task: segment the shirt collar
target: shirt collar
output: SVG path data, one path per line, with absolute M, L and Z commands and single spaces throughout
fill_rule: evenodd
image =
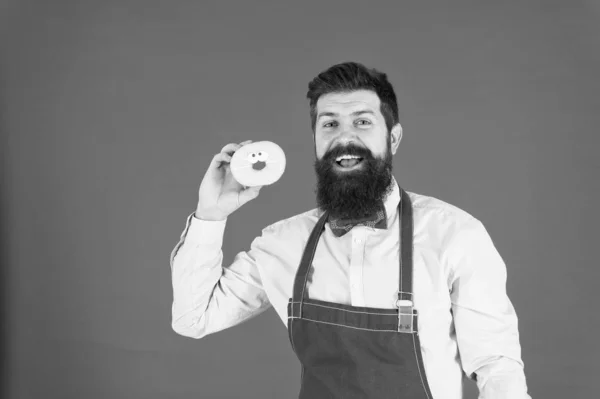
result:
M 392 190 L 384 199 L 384 205 L 386 212 L 388 222 L 388 226 L 391 225 L 391 222 L 394 218 L 401 198 L 400 193 L 400 189 L 393 175 L 392 178 L 391 184 Z

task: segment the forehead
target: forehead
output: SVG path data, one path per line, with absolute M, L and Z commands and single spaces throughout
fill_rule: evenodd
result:
M 316 106 L 317 113 L 326 112 L 332 112 L 344 114 L 359 110 L 370 110 L 378 114 L 380 113 L 380 99 L 374 91 L 366 90 L 357 90 L 357 91 L 338 93 L 329 93 L 321 96 L 318 100 Z

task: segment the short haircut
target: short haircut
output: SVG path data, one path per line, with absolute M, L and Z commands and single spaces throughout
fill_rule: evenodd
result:
M 399 116 L 396 96 L 394 90 L 385 73 L 379 71 L 373 68 L 368 68 L 359 63 L 353 62 L 345 62 L 333 66 L 322 72 L 309 83 L 307 95 L 310 105 L 311 126 L 314 133 L 316 126 L 317 111 L 316 109 L 317 101 L 322 95 L 332 93 L 346 93 L 359 90 L 370 90 L 375 92 L 381 101 L 380 110 L 385 120 L 388 131 L 399 122 Z

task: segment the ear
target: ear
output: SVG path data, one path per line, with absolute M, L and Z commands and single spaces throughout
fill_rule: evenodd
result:
M 402 126 L 398 123 L 394 125 L 391 131 L 391 135 L 390 139 L 391 149 L 392 154 L 395 154 L 402 138 L 403 134 Z

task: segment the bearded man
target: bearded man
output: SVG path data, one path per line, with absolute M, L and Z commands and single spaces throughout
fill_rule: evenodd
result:
M 223 265 L 222 243 L 227 217 L 246 203 L 258 197 L 261 187 L 244 187 L 233 179 L 229 166 L 233 153 L 252 141 L 228 144 L 213 158 L 201 184 L 197 209 L 188 216 L 186 226 L 171 256 L 173 292 L 172 327 L 180 335 L 198 339 L 242 323 L 272 306 L 288 329 L 290 343 L 302 366 L 300 399 L 361 398 L 462 399 L 463 376 L 476 381 L 482 398 L 507 399 L 529 399 L 521 354 L 516 313 L 506 291 L 506 267 L 482 223 L 467 212 L 438 199 L 400 188 L 392 173 L 392 158 L 398 149 L 402 135 L 395 92 L 385 73 L 351 62 L 331 66 L 310 82 L 308 96 L 315 149 L 316 208 L 266 226 L 247 251 L 239 252 L 231 265 Z

